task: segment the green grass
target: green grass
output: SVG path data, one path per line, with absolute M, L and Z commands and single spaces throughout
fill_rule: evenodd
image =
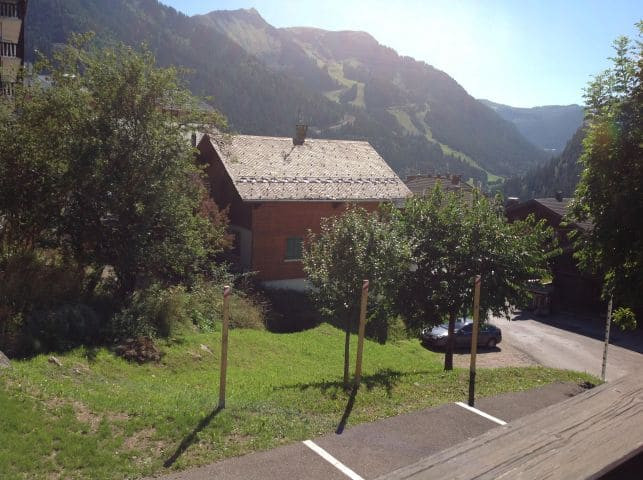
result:
M 409 133 L 414 135 L 418 135 L 421 133 L 415 126 L 412 122 L 408 113 L 400 108 L 389 108 L 388 111 L 396 117 L 398 123 Z
M 173 458 L 177 459 L 168 469 L 181 469 L 309 438 L 335 431 L 348 402 L 348 394 L 341 388 L 343 333 L 325 323 L 315 329 L 293 334 L 275 334 L 259 330 L 234 329 L 230 333 L 227 409 L 214 414 L 218 393 L 219 333 L 189 333 L 181 339 L 161 346 L 166 353 L 161 363 L 140 366 L 126 362 L 104 349 L 93 351 L 81 349 L 57 356 L 63 364 L 61 368 L 47 361 L 47 355 L 13 363 L 13 368 L 0 372 L 0 470 L 5 478 L 130 478 L 167 471 L 163 464 Z M 460 368 L 448 373 L 442 371 L 442 355 L 423 349 L 416 340 L 406 340 L 384 345 L 366 341 L 364 356 L 364 379 L 347 426 L 467 398 L 468 372 Z M 556 381 L 598 381 L 585 374 L 541 368 L 480 369 L 477 390 L 479 396 L 522 390 Z

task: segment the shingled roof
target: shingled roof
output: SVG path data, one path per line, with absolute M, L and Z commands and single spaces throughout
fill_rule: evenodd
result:
M 569 209 L 572 199 L 570 198 L 563 198 L 562 196 L 559 198 L 553 197 L 532 199 L 522 203 L 517 203 L 507 206 L 507 213 L 511 215 L 511 212 L 522 209 L 529 209 L 533 210 L 534 206 L 538 205 L 542 208 L 548 210 L 560 220 L 563 220 L 569 211 Z M 574 225 L 582 230 L 589 231 L 593 230 L 593 224 L 591 220 L 588 220 L 580 222 L 570 222 Z
M 413 175 L 406 178 L 405 183 L 415 196 L 423 196 L 431 194 L 437 184 L 440 184 L 442 191 L 463 193 L 468 200 L 472 198 L 473 187 L 461 181 L 461 175 L 427 175 Z
M 561 218 L 565 217 L 569 211 L 569 207 L 572 200 L 571 198 L 559 198 L 537 198 L 532 200 L 543 207 L 553 212 Z M 589 231 L 593 229 L 593 223 L 588 220 L 581 222 L 573 222 L 573 224 L 586 231 Z
M 306 139 L 303 145 L 294 145 L 291 138 L 239 135 L 224 137 L 204 136 L 203 141 L 209 141 L 219 156 L 238 193 L 244 201 L 397 201 L 410 196 L 411 192 L 368 142 L 318 139 Z

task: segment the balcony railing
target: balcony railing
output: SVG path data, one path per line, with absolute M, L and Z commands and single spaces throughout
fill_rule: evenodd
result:
M 16 57 L 17 53 L 17 44 L 8 42 L 0 42 L 0 56 L 7 57 Z
M 12 17 L 17 18 L 19 15 L 18 5 L 16 3 L 0 2 L 0 17 Z

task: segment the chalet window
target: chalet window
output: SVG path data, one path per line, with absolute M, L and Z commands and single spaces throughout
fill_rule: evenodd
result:
M 17 51 L 17 44 L 13 43 L 5 42 L 0 42 L 0 56 L 11 57 L 16 57 Z
M 286 239 L 286 253 L 285 260 L 301 260 L 302 256 L 302 247 L 303 241 L 301 237 L 290 237 Z
M 14 3 L 0 2 L 0 16 L 3 17 L 18 17 L 18 11 L 17 4 Z

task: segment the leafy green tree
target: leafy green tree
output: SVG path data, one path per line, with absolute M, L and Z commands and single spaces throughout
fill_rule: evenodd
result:
M 168 283 L 188 282 L 197 274 L 205 271 L 225 242 L 225 220 L 207 205 L 201 170 L 194 163 L 194 152 L 188 141 L 188 127 L 197 123 L 224 124 L 218 112 L 204 112 L 197 108 L 197 100 L 181 85 L 175 68 L 156 68 L 153 55 L 147 49 L 139 52 L 123 45 L 107 48 L 92 47 L 91 35 L 72 36 L 69 45 L 55 51 L 51 59 L 42 59 L 37 68 L 48 73 L 52 85 L 36 82 L 18 91 L 12 109 L 4 108 L 0 112 L 0 214 L 2 243 L 25 248 L 56 247 L 93 273 L 95 281 L 108 265 L 115 271 L 120 298 L 125 298 L 136 288 L 157 281 Z
M 587 135 L 584 141 L 584 150 L 580 160 L 584 168 L 579 185 L 576 190 L 572 217 L 577 220 L 591 220 L 594 226 L 591 231 L 576 238 L 577 256 L 580 266 L 602 276 L 604 280 L 604 298 L 613 296 L 615 305 L 629 305 L 640 314 L 643 309 L 641 294 L 643 290 L 643 193 L 643 181 L 643 44 L 639 41 L 636 48 L 627 37 L 620 37 L 614 42 L 615 56 L 611 58 L 612 67 L 594 78 L 585 91 L 587 126 Z M 638 22 L 639 36 L 643 35 L 643 22 Z
M 448 317 L 449 333 L 445 359 L 445 371 L 453 368 L 454 330 L 456 319 L 469 311 L 472 305 L 474 276 L 482 276 L 481 311 L 496 314 L 508 314 L 510 305 L 521 304 L 528 298 L 527 286 L 530 280 L 542 278 L 548 271 L 547 258 L 553 251 L 553 231 L 532 219 L 510 223 L 493 200 L 476 196 L 470 204 L 456 193 L 444 193 L 438 186 L 429 196 L 408 198 L 404 208 L 395 215 L 412 248 L 412 259 L 417 268 L 405 274 L 398 296 L 400 310 L 405 313 L 408 328 L 416 329 L 427 324 L 438 324 Z
M 410 250 L 404 238 L 390 223 L 383 221 L 378 213 L 369 213 L 360 208 L 352 207 L 342 215 L 323 219 L 320 233 L 316 235 L 311 234 L 304 250 L 304 268 L 313 287 L 311 294 L 321 313 L 332 320 L 338 320 L 345 328 L 344 385 L 349 386 L 349 351 L 351 330 L 356 328 L 360 305 L 362 281 L 366 279 L 370 280 L 368 321 L 371 331 L 375 330 L 380 341 L 386 341 L 387 322 L 392 318 L 391 293 L 402 272 L 408 268 Z

